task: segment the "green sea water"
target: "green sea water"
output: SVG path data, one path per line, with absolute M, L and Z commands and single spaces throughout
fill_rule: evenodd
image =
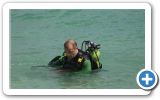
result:
M 131 10 L 123 10 L 125 9 L 118 10 L 114 9 L 106 10 L 62 10 L 28 10 L 24 9 L 22 10 L 10 10 L 10 88 L 21 89 L 51 89 L 55 88 L 70 89 L 84 89 L 88 88 L 95 89 L 99 88 L 103 89 L 132 89 L 139 88 L 136 82 L 136 75 L 145 65 L 145 12 L 143 9 Z M 101 61 L 104 67 L 99 71 L 83 74 L 85 73 L 73 72 L 65 72 L 54 69 L 56 68 L 51 68 L 47 67 L 48 62 L 54 57 L 63 53 L 63 45 L 64 41 L 71 38 L 75 39 L 80 47 L 83 40 L 90 40 L 101 44 Z

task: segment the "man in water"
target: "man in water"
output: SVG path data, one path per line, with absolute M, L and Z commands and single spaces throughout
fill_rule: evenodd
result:
M 52 60 L 49 64 L 49 66 L 61 66 L 62 69 L 72 70 L 73 71 L 77 71 L 90 72 L 92 70 L 91 63 L 88 57 L 79 49 L 78 49 L 76 41 L 75 41 L 71 39 L 67 40 L 64 44 L 64 52 L 63 56 L 59 56 Z

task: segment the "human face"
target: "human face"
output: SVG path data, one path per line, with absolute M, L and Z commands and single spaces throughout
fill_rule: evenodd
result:
M 72 43 L 68 43 L 67 46 L 67 48 L 65 48 L 65 52 L 67 56 L 72 56 L 74 53 L 75 49 Z

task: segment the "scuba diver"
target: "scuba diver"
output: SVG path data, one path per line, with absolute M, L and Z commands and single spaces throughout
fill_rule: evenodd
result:
M 64 43 L 64 52 L 62 56 L 58 56 L 52 59 L 48 64 L 48 66 L 53 67 L 59 68 L 61 69 L 73 71 L 78 71 L 89 72 L 95 69 L 100 69 L 102 68 L 102 64 L 101 64 L 99 59 L 100 55 L 100 50 L 99 52 L 100 47 L 99 43 L 98 45 L 93 42 L 89 41 L 83 41 L 82 44 L 81 49 L 78 49 L 77 44 L 75 40 L 70 39 L 68 40 Z

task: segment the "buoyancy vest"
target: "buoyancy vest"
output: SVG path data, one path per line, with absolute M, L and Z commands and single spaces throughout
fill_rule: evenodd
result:
M 88 59 L 86 55 L 84 55 L 84 53 L 80 50 L 79 49 L 77 55 L 73 58 L 72 59 L 68 59 L 67 56 L 64 56 L 64 60 L 63 69 L 67 69 L 77 71 L 82 70 L 83 65 L 84 61 Z

